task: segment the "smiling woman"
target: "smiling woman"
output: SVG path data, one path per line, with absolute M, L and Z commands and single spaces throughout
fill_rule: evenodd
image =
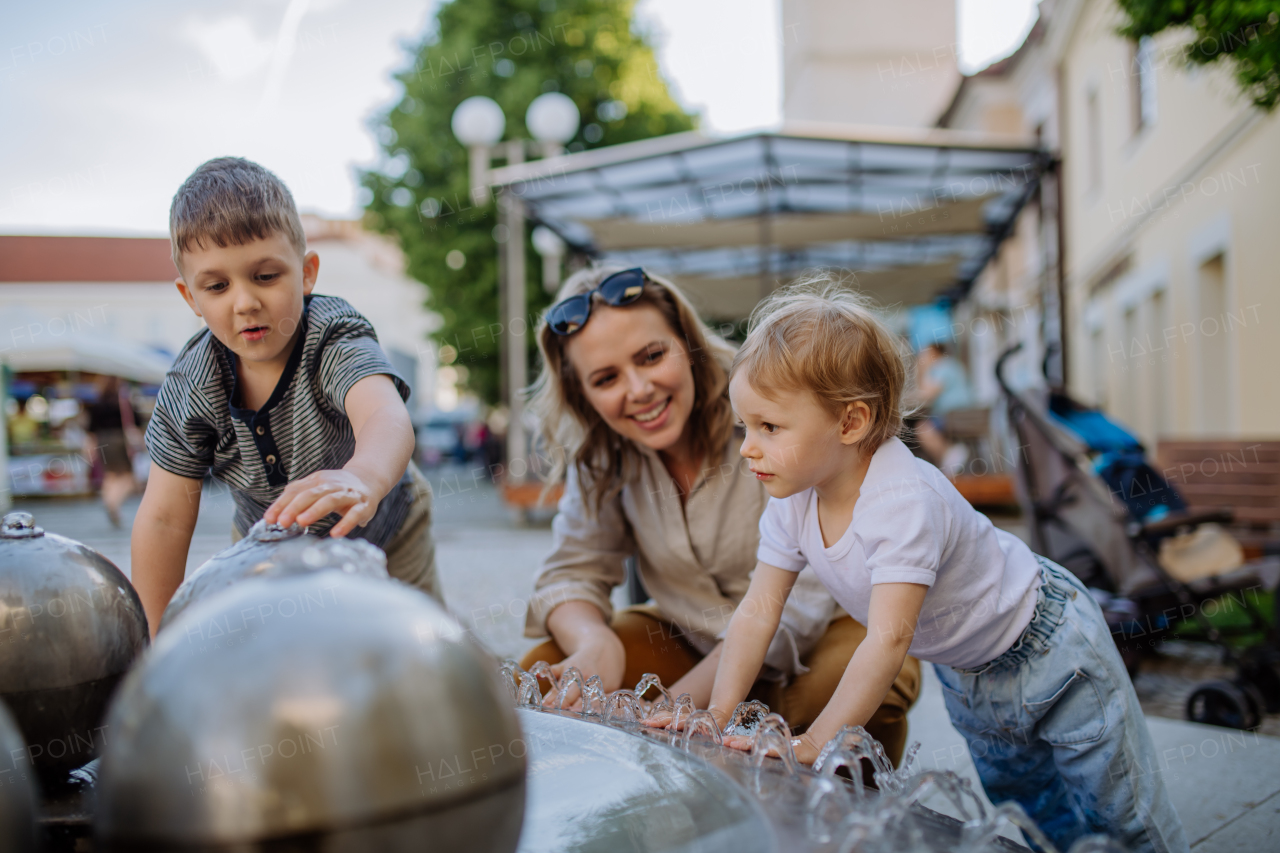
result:
M 707 329 L 676 286 L 643 270 L 585 270 L 566 282 L 538 335 L 544 364 L 531 402 L 567 483 L 554 524 L 555 545 L 536 578 L 525 634 L 551 638 L 525 656 L 524 667 L 546 660 L 558 676 L 572 665 L 587 678 L 598 674 L 607 690 L 636 683 L 644 673 L 656 673 L 675 695 L 687 692 L 700 708 L 708 704 L 723 633 L 749 585 L 759 539 L 758 523 L 769 496 L 740 457 L 726 385 L 734 348 Z M 809 571 L 797 579 L 753 694 L 784 715 L 797 731 L 809 725 L 831 696 L 866 629 L 843 613 Z M 909 658 L 891 693 L 867 726 L 897 761 L 906 741 L 906 711 L 918 695 L 919 663 Z M 651 603 L 613 612 L 610 590 L 625 581 L 624 561 L 633 555 Z

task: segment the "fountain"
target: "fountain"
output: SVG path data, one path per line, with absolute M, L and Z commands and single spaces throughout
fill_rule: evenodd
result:
M 595 676 L 584 683 L 580 672 L 570 667 L 559 680 L 560 701 L 555 709 L 539 704 L 518 709 L 530 748 L 529 803 L 520 848 L 528 853 L 565 850 L 656 851 L 670 850 L 745 853 L 785 851 L 843 851 L 847 853 L 983 853 L 1027 849 L 999 833 L 1013 826 L 1044 851 L 1059 853 L 1019 806 L 1009 802 L 990 810 L 966 780 L 949 771 L 918 771 L 913 767 L 919 744 L 909 747 L 901 768 L 894 769 L 883 748 L 863 727 L 846 726 L 824 746 L 811 769 L 796 761 L 787 722 L 759 701 L 742 702 L 722 732 L 710 711 L 696 709 L 688 693 L 672 699 L 655 675 L 647 674 L 634 687 L 604 695 Z M 1078 841 L 1068 853 L 1123 853 L 1123 847 L 1100 836 Z M 573 685 L 583 689 L 584 711 L 564 710 L 565 692 Z M 729 734 L 751 737 L 751 749 L 745 752 L 721 745 Z M 665 730 L 642 725 L 642 721 L 662 713 L 674 718 Z M 878 790 L 861 785 L 863 764 L 870 764 Z M 929 808 L 935 800 L 954 817 Z M 516 673 L 519 667 L 508 661 L 503 672 Z M 644 695 L 657 697 L 646 708 Z M 837 775 L 845 767 L 852 778 Z
M 192 604 L 248 578 L 284 576 L 330 569 L 382 579 L 388 578 L 385 553 L 365 540 L 314 536 L 306 533 L 296 523 L 286 528 L 258 520 L 244 538 L 209 559 L 186 578 L 173 595 L 161 618 L 160 629 L 164 629 Z
M 248 579 L 190 605 L 158 638 L 154 647 L 122 685 L 108 717 L 111 736 L 103 752 L 95 794 L 95 850 L 309 849 L 341 853 L 370 850 L 515 850 L 524 811 L 526 745 L 495 665 L 432 598 L 407 586 L 334 568 L 296 575 Z
M 117 684 L 148 641 L 147 620 L 135 590 L 119 569 L 96 550 L 38 527 L 29 513 L 11 512 L 0 523 L 0 693 L 25 741 L 15 756 L 33 767 L 46 796 L 57 796 L 74 787 L 69 773 L 91 760 L 104 744 L 103 717 Z
M 36 812 L 37 802 L 35 787 L 30 778 L 23 770 L 25 743 L 12 716 L 0 702 L 0 781 L 0 831 L 0 851 L 7 853 L 31 853 L 37 849 Z

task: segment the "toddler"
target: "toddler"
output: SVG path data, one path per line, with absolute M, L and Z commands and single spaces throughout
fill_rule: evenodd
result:
M 760 523 L 758 561 L 748 593 L 731 620 L 711 699 L 711 709 L 722 726 L 753 684 L 797 573 L 809 564 L 838 602 L 868 629 L 830 702 L 794 746 L 798 758 L 808 764 L 843 725 L 863 725 L 880 704 L 909 654 L 935 665 L 951 720 L 968 742 L 983 785 L 992 801 L 1016 800 L 1062 850 L 1083 834 L 1106 833 L 1135 851 L 1187 851 L 1183 829 L 1155 767 L 1154 749 L 1141 709 L 1098 606 L 1079 580 L 976 512 L 937 469 L 913 455 L 897 436 L 902 426 L 900 407 L 906 372 L 895 339 L 853 292 L 830 284 L 783 290 L 761 306 L 733 365 L 729 396 L 747 432 L 740 451 L 771 497 Z M 729 745 L 743 748 L 745 739 L 728 738 Z

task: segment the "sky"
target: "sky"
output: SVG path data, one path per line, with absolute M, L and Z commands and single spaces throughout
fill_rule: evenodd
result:
M 0 233 L 165 234 L 169 199 L 185 177 L 205 159 L 232 153 L 260 162 L 283 177 L 303 211 L 345 219 L 359 214 L 356 169 L 376 165 L 380 154 L 371 123 L 399 99 L 392 73 L 407 62 L 407 45 L 424 33 L 439 0 L 95 0 L 69 0 L 58 3 L 4 3 L 0 12 Z M 778 0 L 736 0 L 728 17 L 722 0 L 638 0 L 637 23 L 655 37 L 660 64 L 681 104 L 703 113 L 703 129 L 722 136 L 779 124 L 781 18 Z M 1034 20 L 1034 0 L 956 0 L 961 70 L 974 71 L 1016 49 Z

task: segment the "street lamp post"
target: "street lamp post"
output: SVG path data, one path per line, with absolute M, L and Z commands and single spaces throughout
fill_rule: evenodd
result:
M 525 218 L 522 200 L 508 188 L 504 188 L 497 199 L 499 224 L 501 272 L 501 314 L 505 347 L 504 356 L 509 417 L 507 437 L 507 482 L 514 485 L 522 483 L 527 472 L 527 445 L 523 420 L 523 390 L 528 374 L 527 346 L 524 337 L 532 331 L 527 315 L 525 254 L 524 249 Z M 476 204 L 487 204 L 491 197 L 490 186 L 492 148 L 501 140 L 505 127 L 505 117 L 499 105 L 488 97 L 476 96 L 465 100 L 456 108 L 452 118 L 452 128 L 456 138 L 469 150 L 471 195 Z M 536 97 L 526 112 L 526 126 L 540 145 L 544 156 L 555 156 L 577 132 L 580 118 L 577 107 L 568 96 L 553 92 Z M 517 139 L 506 142 L 505 160 L 509 164 L 524 162 L 525 141 Z

